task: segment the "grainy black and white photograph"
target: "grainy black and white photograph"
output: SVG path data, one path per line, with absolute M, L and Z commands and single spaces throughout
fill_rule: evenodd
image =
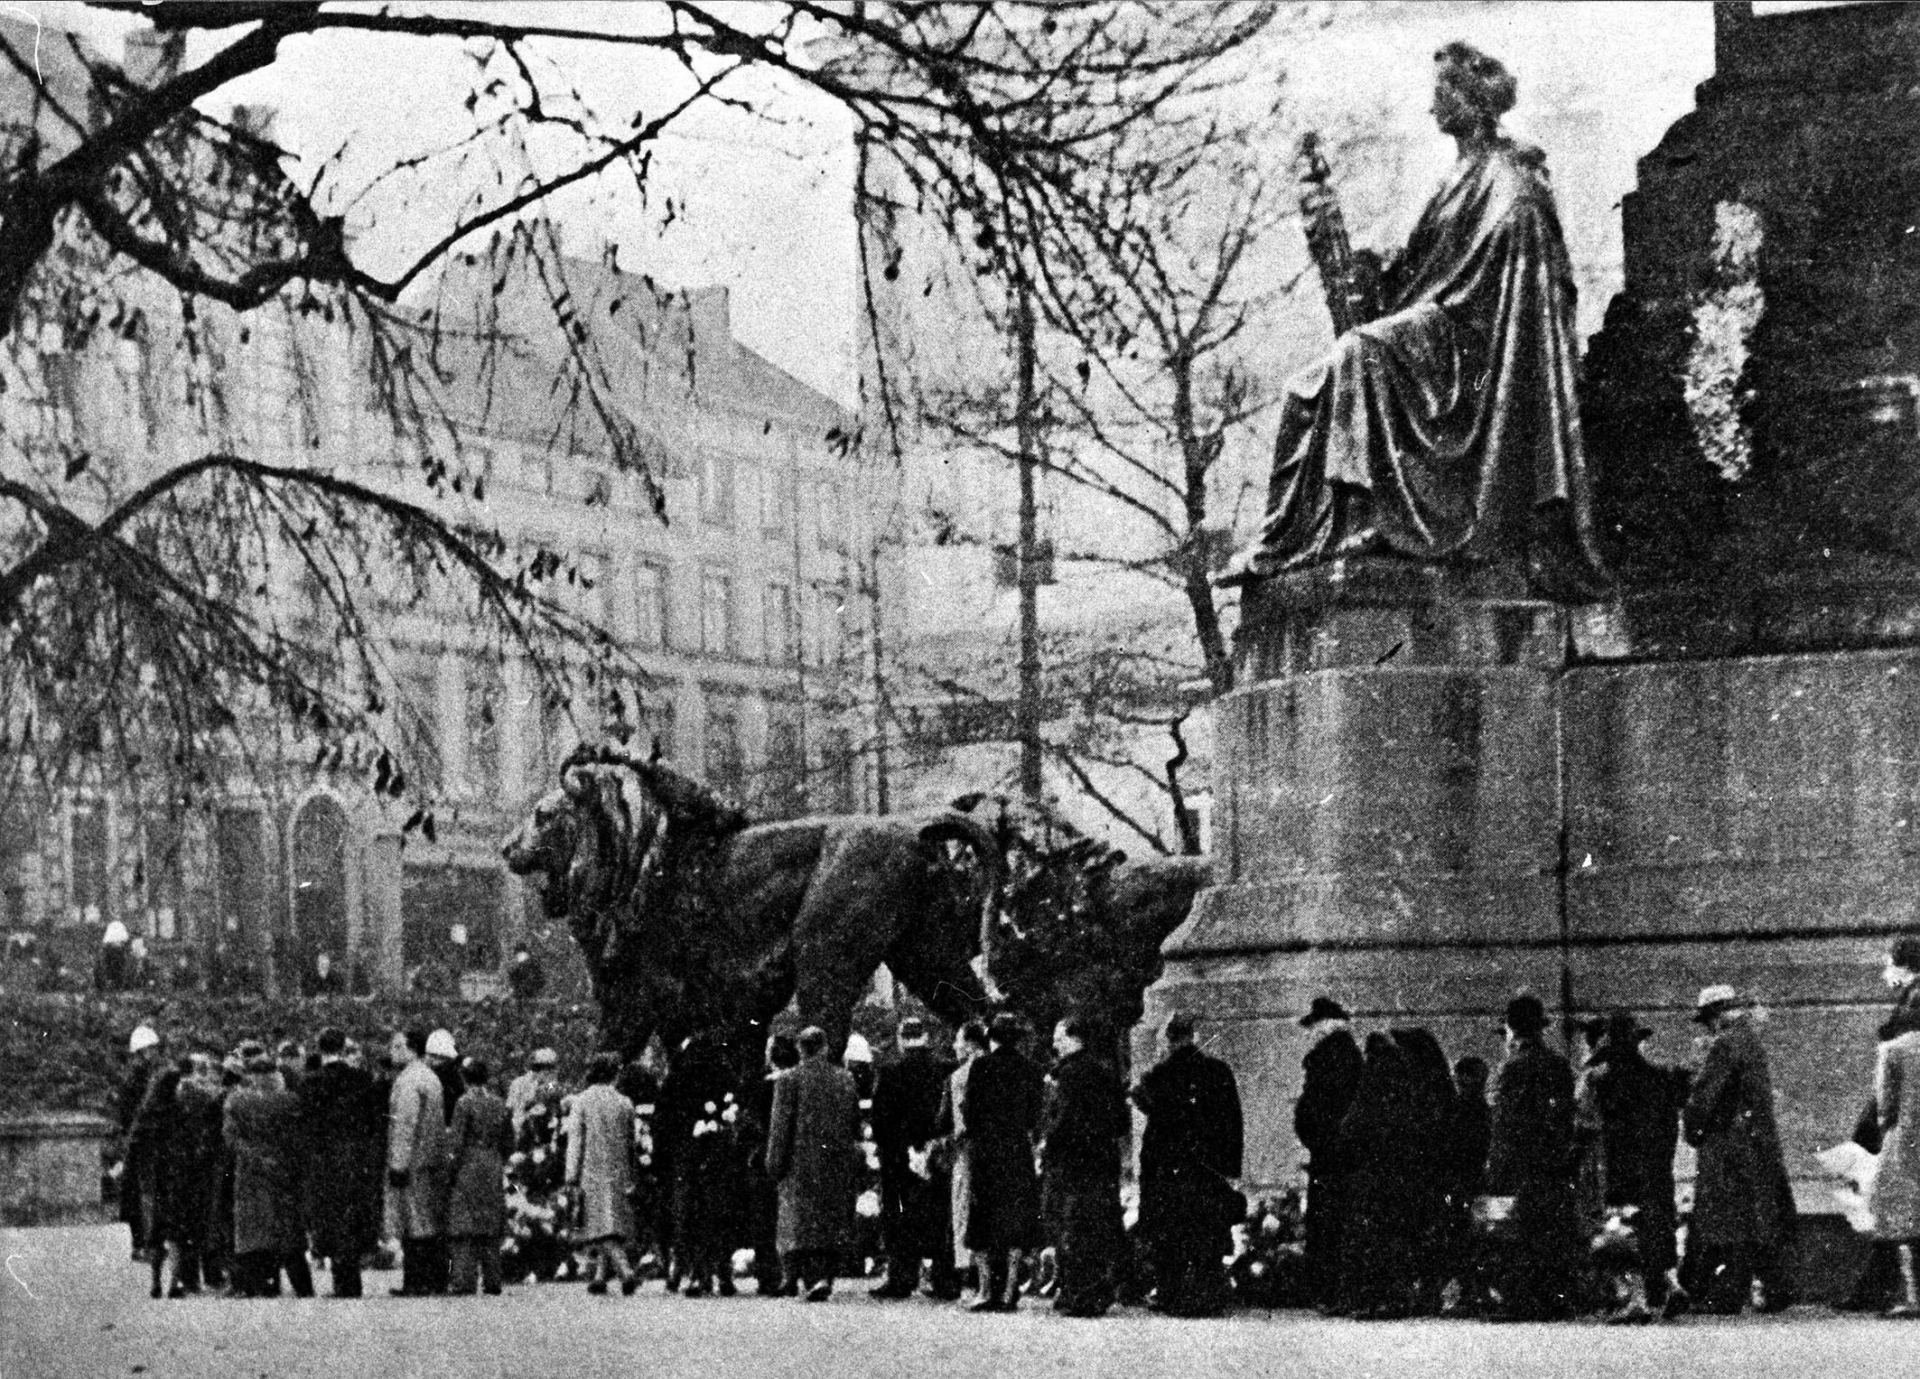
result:
M 0 0 L 0 1379 L 648 1375 L 975 1379 L 1099 1376 L 1820 1376 L 1897 1369 L 1920 1284 L 1920 5 L 1453 0 Z

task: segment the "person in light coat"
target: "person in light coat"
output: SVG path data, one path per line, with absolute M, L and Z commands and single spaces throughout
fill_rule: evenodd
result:
M 935 1124 L 951 1176 L 951 1231 L 956 1269 L 974 1271 L 977 1291 L 987 1274 L 984 1257 L 974 1255 L 966 1246 L 971 1188 L 972 1152 L 962 1109 L 972 1064 L 988 1050 L 988 1034 L 984 1023 L 972 1020 L 956 1031 L 953 1050 L 957 1065 L 949 1076 Z
M 635 1235 L 635 1221 L 630 1200 L 635 1122 L 634 1104 L 612 1086 L 622 1067 L 619 1054 L 603 1051 L 590 1060 L 586 1088 L 574 1098 L 567 1122 L 566 1182 L 579 1192 L 582 1226 L 575 1240 L 589 1247 L 594 1257 L 589 1292 L 605 1295 L 610 1271 L 620 1274 L 623 1295 L 632 1295 L 639 1281 L 625 1248 Z
M 403 1245 L 402 1284 L 395 1296 L 415 1296 L 442 1293 L 446 1290 L 448 1256 L 444 1237 L 448 1159 L 446 1125 L 440 1080 L 423 1060 L 428 1038 L 421 1030 L 394 1033 L 388 1055 L 398 1071 L 389 1094 L 387 1177 L 389 1218 Z

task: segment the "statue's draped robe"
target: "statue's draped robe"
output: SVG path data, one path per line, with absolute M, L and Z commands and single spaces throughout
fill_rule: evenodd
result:
M 1262 538 L 1249 558 L 1253 573 L 1270 574 L 1327 561 L 1371 535 L 1370 548 L 1425 562 L 1495 563 L 1523 558 L 1534 585 L 1552 596 L 1577 601 L 1602 593 L 1609 582 L 1590 535 L 1587 474 L 1576 397 L 1575 286 L 1539 150 L 1501 139 L 1464 156 L 1424 211 L 1404 253 L 1383 274 L 1384 315 L 1341 336 L 1332 354 L 1288 382 L 1288 409 L 1310 425 L 1282 424 Z

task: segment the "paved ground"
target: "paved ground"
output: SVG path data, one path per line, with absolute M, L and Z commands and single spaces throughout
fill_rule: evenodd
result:
M 728 1379 L 866 1379 L 1052 1379 L 1056 1376 L 1344 1376 L 1398 1379 L 1461 1375 L 1602 1378 L 1606 1376 L 1761 1379 L 1920 1372 L 1920 1326 L 1807 1311 L 1783 1318 L 1715 1320 L 1625 1331 L 1590 1324 L 1504 1327 L 1466 1322 L 1350 1323 L 1288 1313 L 1185 1322 L 1130 1311 L 1097 1321 L 1073 1321 L 1032 1306 L 1013 1317 L 974 1317 L 928 1301 L 876 1304 L 853 1286 L 820 1307 L 756 1298 L 689 1300 L 667 1295 L 654 1283 L 632 1299 L 590 1297 L 576 1284 L 510 1288 L 500 1300 L 399 1300 L 385 1296 L 389 1275 L 367 1276 L 380 1295 L 363 1301 L 194 1299 L 156 1303 L 145 1297 L 145 1268 L 128 1263 L 122 1230 L 83 1228 L 0 1231 L 0 1379 L 143 1376 L 147 1379 L 470 1376 L 492 1379 L 590 1379 L 594 1376 L 713 1375 Z

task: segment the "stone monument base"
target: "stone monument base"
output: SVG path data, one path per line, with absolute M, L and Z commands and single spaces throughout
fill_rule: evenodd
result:
M 1248 590 L 1236 651 L 1242 685 L 1215 705 L 1215 881 L 1165 947 L 1166 975 L 1150 993 L 1143 1040 L 1174 1007 L 1202 1014 L 1207 1044 L 1236 1067 L 1247 1109 L 1247 1175 L 1257 1185 L 1286 1185 L 1302 1173 L 1290 1117 L 1310 1036 L 1295 1023 L 1318 992 L 1339 997 L 1366 1028 L 1424 1024 L 1453 1056 L 1501 1057 L 1500 1011 L 1518 988 L 1530 988 L 1564 1017 L 1629 1006 L 1653 1027 L 1656 1060 L 1694 1061 L 1693 1001 L 1701 986 L 1729 981 L 1761 1002 L 1791 1170 L 1803 1212 L 1836 1210 L 1812 1155 L 1846 1138 L 1871 1090 L 1876 1028 L 1889 1006 L 1879 975 L 1890 934 L 1914 926 L 1920 869 L 1920 581 L 1851 575 L 1788 578 L 1735 595 L 1673 588 L 1590 609 L 1560 609 L 1472 577 L 1395 562 L 1331 565 Z

